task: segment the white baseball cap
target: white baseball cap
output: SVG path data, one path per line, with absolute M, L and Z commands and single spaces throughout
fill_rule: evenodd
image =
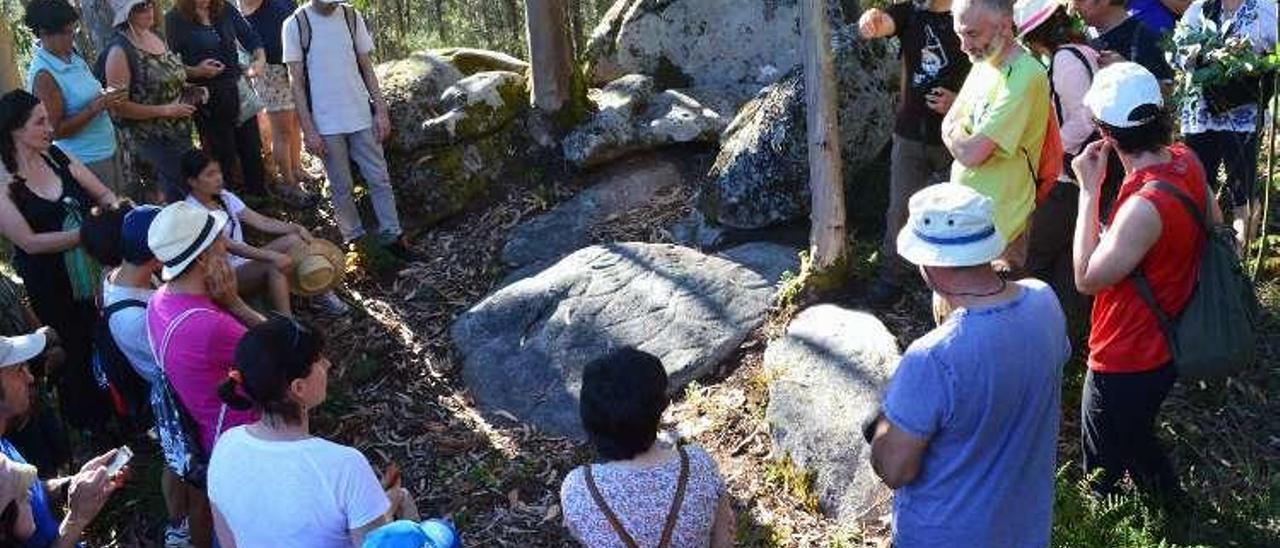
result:
M 1128 128 L 1139 126 L 1152 120 L 1164 104 L 1160 85 L 1156 77 L 1145 68 L 1138 64 L 1130 62 L 1119 62 L 1104 67 L 1095 74 L 1092 84 L 1083 98 L 1083 102 L 1095 119 L 1113 127 Z
M 963 184 L 941 183 L 926 188 L 914 194 L 909 200 L 909 220 L 897 236 L 898 254 L 911 263 L 922 266 L 945 267 L 965 267 L 988 263 L 1000 256 L 1007 244 L 995 227 L 992 200 Z
M 24 363 L 40 354 L 45 348 L 47 343 L 46 330 L 42 329 L 30 334 L 16 337 L 0 337 L 0 369 Z
M 170 281 L 183 273 L 195 259 L 217 239 L 228 219 L 227 214 L 221 211 L 213 211 L 181 201 L 165 206 L 155 217 L 148 230 L 147 242 L 154 255 L 163 265 L 161 276 L 164 281 Z

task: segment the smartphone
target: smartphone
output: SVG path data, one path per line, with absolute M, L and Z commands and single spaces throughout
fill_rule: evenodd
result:
M 116 476 L 128 463 L 134 455 L 133 451 L 126 445 L 118 448 L 114 457 L 111 462 L 107 465 L 106 470 L 109 477 Z

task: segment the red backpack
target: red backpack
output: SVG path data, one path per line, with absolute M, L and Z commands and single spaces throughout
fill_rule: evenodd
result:
M 1050 110 L 1045 129 L 1045 135 L 1040 153 L 1038 168 L 1031 170 L 1036 184 L 1036 204 L 1041 205 L 1046 200 L 1057 183 L 1064 166 L 1064 150 L 1062 142 L 1056 109 L 1054 105 L 1050 104 Z

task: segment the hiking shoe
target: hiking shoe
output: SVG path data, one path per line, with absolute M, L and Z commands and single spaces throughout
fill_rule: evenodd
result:
M 340 316 L 345 315 L 350 312 L 350 306 L 339 298 L 332 290 L 312 298 L 312 305 L 319 311 L 325 314 L 335 316 Z
M 192 548 L 188 523 L 185 519 L 180 524 L 169 524 L 166 528 L 164 534 L 164 548 Z

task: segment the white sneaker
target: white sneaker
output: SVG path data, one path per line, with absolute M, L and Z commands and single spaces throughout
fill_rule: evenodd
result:
M 339 298 L 332 290 L 312 298 L 312 305 L 321 312 L 325 314 L 339 316 L 347 314 L 350 310 L 350 306 Z
M 166 527 L 164 535 L 164 544 L 165 548 L 192 548 L 190 537 L 188 522 L 184 520 L 178 525 L 171 524 Z

